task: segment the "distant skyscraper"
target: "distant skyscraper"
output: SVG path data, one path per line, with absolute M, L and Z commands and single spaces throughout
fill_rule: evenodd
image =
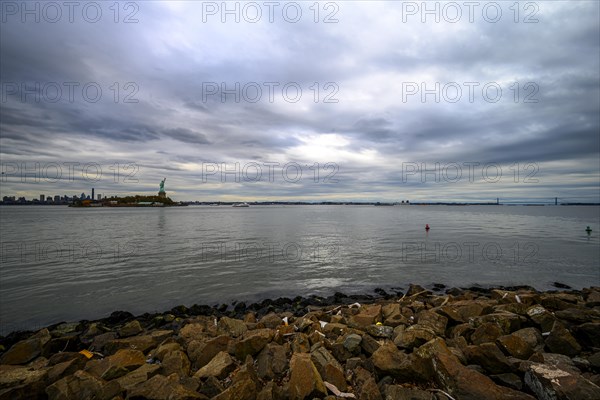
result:
M 60 201 L 60 197 L 59 195 L 55 195 L 54 197 L 54 201 L 55 203 L 59 203 L 61 200 Z
M 97 196 L 97 200 L 101 200 L 102 197 L 101 194 L 98 194 Z
M 80 199 L 84 200 L 86 197 L 84 192 L 82 192 L 80 198 Z
M 39 196 L 40 202 L 45 202 L 45 195 L 41 194 L 40 193 L 40 198 Z
M 95 190 L 96 189 L 92 188 L 91 199 L 92 201 L 94 198 L 94 196 Z

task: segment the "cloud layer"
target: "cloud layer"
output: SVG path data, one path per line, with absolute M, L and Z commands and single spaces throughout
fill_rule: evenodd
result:
M 599 201 L 600 106 L 600 52 L 599 3 L 586 1 L 558 2 L 481 2 L 473 9 L 461 2 L 429 2 L 425 11 L 421 2 L 335 2 L 320 2 L 316 8 L 312 2 L 229 2 L 225 11 L 221 2 L 120 2 L 118 9 L 110 3 L 82 3 L 71 13 L 58 2 L 59 15 L 42 3 L 5 2 L 2 9 L 0 70 L 2 85 L 0 116 L 0 151 L 3 170 L 2 195 L 76 194 L 96 186 L 96 193 L 115 194 L 157 192 L 159 180 L 166 176 L 169 195 L 178 200 L 358 200 L 423 201 L 562 198 L 567 201 Z M 81 171 L 89 163 L 102 167 L 102 176 L 97 182 Z M 62 166 L 61 179 L 48 179 L 48 175 L 54 162 Z M 132 169 L 115 176 L 115 171 L 134 163 L 135 179 L 123 179 Z M 71 180 L 66 163 L 79 163 Z

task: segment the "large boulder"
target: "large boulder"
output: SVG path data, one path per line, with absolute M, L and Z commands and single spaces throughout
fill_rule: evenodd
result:
M 209 362 L 221 351 L 227 351 L 231 340 L 230 336 L 223 335 L 207 340 L 193 340 L 188 344 L 187 353 L 189 358 L 195 368 L 201 368 Z
M 86 399 L 110 399 L 119 394 L 121 388 L 116 381 L 107 383 L 84 371 L 79 370 L 74 373 L 59 380 L 46 388 L 46 392 L 48 399 L 53 400 Z
M 525 383 L 529 389 L 535 393 L 539 400 L 574 399 L 600 399 L 600 388 L 580 375 L 571 373 L 549 365 L 532 363 L 525 374 Z
M 260 378 L 267 379 L 272 379 L 276 376 L 282 375 L 288 367 L 288 361 L 286 355 L 285 348 L 279 344 L 273 343 L 268 343 L 259 354 L 257 358 L 257 373 Z
M 207 399 L 206 397 L 196 392 L 190 390 L 181 384 L 179 382 L 179 377 L 175 374 L 168 377 L 161 375 L 156 375 L 146 381 L 139 384 L 128 391 L 128 399 L 133 400 L 184 400 Z
M 235 355 L 240 361 L 244 361 L 248 355 L 253 356 L 257 354 L 273 339 L 274 331 L 266 328 L 264 329 L 257 329 L 246 332 L 235 344 Z
M 146 335 L 141 335 L 111 340 L 104 345 L 104 351 L 109 354 L 113 354 L 122 349 L 131 349 L 138 350 L 146 354 L 152 349 L 156 347 L 167 338 L 173 335 L 173 330 L 156 330 L 158 331 L 153 331 Z
M 241 320 L 233 319 L 228 317 L 224 317 L 219 320 L 218 324 L 218 328 L 221 333 L 230 335 L 232 337 L 238 337 L 244 334 L 248 329 L 245 323 Z
M 556 320 L 548 337 L 545 342 L 547 347 L 552 351 L 550 352 L 562 354 L 572 357 L 580 353 L 581 351 L 581 347 L 576 340 L 566 328 L 563 324 Z
M 454 397 L 463 400 L 478 400 L 482 399 L 491 400 L 535 400 L 532 396 L 526 394 L 506 387 L 496 385 L 491 379 L 480 373 L 462 365 L 457 358 L 447 347 L 444 341 L 438 338 L 431 341 L 415 350 L 415 354 L 421 361 L 425 369 L 425 373 L 438 384 L 441 388 L 449 393 Z
M 306 353 L 294 353 L 291 358 L 290 365 L 289 396 L 290 400 L 295 400 L 312 399 L 315 397 L 323 397 L 327 394 L 327 390 L 317 369 L 311 360 L 311 355 Z
M 383 345 L 372 354 L 371 359 L 374 367 L 381 377 L 388 375 L 404 382 L 408 382 L 417 381 L 421 379 L 419 372 L 413 364 L 413 357 L 401 351 L 391 342 L 387 342 Z
M 496 343 L 505 354 L 521 359 L 527 359 L 534 353 L 534 349 L 529 342 L 525 340 L 519 335 L 514 334 L 499 337 L 496 341 Z
M 424 310 L 417 314 L 417 323 L 423 326 L 429 327 L 437 336 L 444 336 L 448 320 L 449 319 L 435 312 L 427 310 Z
M 0 363 L 13 365 L 20 364 L 24 364 L 34 359 L 40 355 L 44 346 L 51 340 L 50 332 L 46 329 L 42 329 L 28 339 L 20 341 L 15 344 L 4 353 L 0 359 Z
M 511 365 L 506 357 L 495 343 L 482 343 L 481 345 L 475 346 L 467 346 L 463 351 L 463 352 L 469 363 L 479 365 L 492 374 L 499 374 L 507 372 L 511 372 Z
M 220 352 L 206 365 L 199 370 L 193 376 L 200 379 L 207 378 L 211 376 L 215 377 L 219 379 L 224 379 L 231 372 L 235 369 L 235 364 L 229 354 L 225 352 Z
M 323 380 L 331 383 L 336 386 L 339 390 L 344 391 L 346 390 L 347 386 L 343 368 L 341 365 L 329 351 L 323 347 L 319 347 L 311 353 L 311 359 L 316 367 Z

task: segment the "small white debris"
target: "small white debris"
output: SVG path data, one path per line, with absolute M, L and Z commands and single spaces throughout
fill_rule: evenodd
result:
M 327 324 L 327 322 L 323 321 L 320 320 L 319 322 L 321 326 L 322 330 Z
M 520 305 L 521 301 L 521 300 L 519 296 L 517 295 L 515 295 L 515 298 L 518 304 L 519 303 Z
M 324 385 L 337 397 L 346 398 L 356 398 L 354 394 L 350 393 L 341 392 L 336 386 L 326 381 L 323 381 Z

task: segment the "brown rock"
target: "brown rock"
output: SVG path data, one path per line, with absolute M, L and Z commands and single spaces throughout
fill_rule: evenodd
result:
M 256 400 L 257 390 L 258 378 L 253 368 L 251 358 L 249 358 L 247 363 L 245 363 L 233 377 L 231 386 L 211 400 Z
M 275 329 L 283 324 L 282 318 L 280 318 L 277 314 L 273 313 L 269 313 L 260 319 L 259 323 L 261 323 L 267 328 L 271 329 Z
M 145 364 L 145 358 L 143 352 L 136 350 L 120 349 L 113 355 L 103 359 L 97 360 L 92 360 L 88 361 L 84 370 L 97 378 L 101 378 L 105 380 L 110 380 L 118 378 L 125 375 L 131 371 Z
M 342 391 L 346 390 L 347 386 L 343 368 L 341 365 L 329 351 L 322 347 L 321 347 L 311 352 L 311 359 L 316 367 L 323 380 L 333 384 Z
M 382 309 L 383 319 L 384 325 L 394 327 L 401 325 L 408 325 L 409 321 L 407 317 L 403 314 L 400 306 L 397 302 L 392 304 L 388 304 L 384 305 Z
M 600 290 L 594 289 L 592 289 L 587 293 L 585 297 L 586 305 L 588 307 L 595 307 L 600 306 Z
M 310 350 L 310 343 L 309 339 L 307 335 L 303 333 L 297 333 L 294 337 L 294 338 L 291 344 L 292 352 L 297 353 L 297 352 L 308 353 Z
M 475 318 L 475 324 L 477 327 L 485 323 L 490 322 L 498 324 L 500 328 L 504 334 L 509 334 L 519 329 L 523 323 L 527 322 L 527 318 L 510 312 L 497 312 L 488 314 Z
M 194 340 L 189 343 L 187 350 L 188 356 L 195 368 L 200 368 L 207 364 L 221 351 L 227 351 L 231 340 L 229 336 L 222 335 L 207 341 L 200 341 Z
M 46 388 L 46 393 L 50 400 L 88 399 L 110 399 L 118 394 L 122 388 L 115 382 L 106 384 L 101 380 L 86 372 L 80 370 L 71 375 L 67 376 L 54 383 Z
M 449 319 L 433 311 L 426 310 L 420 312 L 417 316 L 417 324 L 428 327 L 438 336 L 444 336 L 448 320 Z
M 354 354 L 349 352 L 345 347 L 344 347 L 342 342 L 332 343 L 328 348 L 334 356 L 339 362 L 343 363 L 348 359 L 354 356 Z M 366 334 L 365 337 L 367 336 Z
M 0 389 L 12 387 L 19 385 L 29 385 L 38 382 L 44 383 L 47 376 L 47 370 L 34 370 L 25 366 L 5 365 L 0 365 Z
M 268 343 L 259 354 L 257 358 L 257 373 L 260 378 L 272 379 L 276 376 L 282 375 L 288 367 L 288 361 L 284 347 L 275 343 Z
M 569 331 L 565 328 L 563 324 L 556 320 L 548 337 L 545 342 L 547 347 L 554 353 L 563 354 L 572 357 L 580 353 L 581 351 L 581 347 Z
M 189 359 L 185 352 L 181 350 L 175 350 L 166 354 L 163 358 L 161 365 L 161 374 L 167 376 L 168 376 L 174 373 L 181 377 L 184 377 L 189 375 L 191 364 Z
M 534 350 L 532 346 L 518 335 L 514 334 L 502 336 L 497 339 L 496 343 L 505 354 L 521 359 L 527 359 L 533 354 Z
M 216 396 L 223 392 L 225 389 L 217 378 L 213 377 L 209 377 L 203 382 L 201 382 L 201 386 L 197 391 L 211 399 Z
M 204 338 L 206 334 L 204 325 L 200 323 L 190 323 L 181 328 L 179 332 L 179 336 L 183 338 L 187 342 L 194 340 L 200 340 Z
M 265 329 L 258 329 L 246 332 L 235 345 L 235 355 L 239 360 L 244 361 L 248 355 L 254 356 L 260 352 L 265 346 L 268 343 L 273 339 L 274 334 L 273 330 L 267 328 Z
M 471 340 L 473 344 L 478 345 L 484 343 L 491 342 L 495 342 L 497 338 L 501 336 L 503 333 L 500 327 L 497 323 L 493 322 L 481 324 L 471 335 Z
M 540 302 L 542 306 L 549 310 L 553 311 L 564 310 L 572 307 L 573 302 L 573 298 L 567 297 L 560 293 L 546 293 L 541 295 Z
M 440 311 L 446 316 L 451 319 L 453 319 L 457 322 L 467 322 L 471 319 L 480 316 L 486 312 L 486 309 L 490 307 L 489 303 L 484 301 L 470 301 L 459 301 L 455 302 L 450 305 L 442 307 Z
M 357 398 L 361 400 L 382 400 L 382 397 L 376 382 L 373 377 L 368 371 L 361 367 L 357 367 L 354 374 L 354 391 L 357 395 Z
M 310 355 L 305 353 L 296 353 L 291 356 L 290 367 L 289 396 L 290 400 L 302 400 L 307 398 L 320 397 L 327 395 L 327 391 L 320 375 L 312 361 Z
M 393 343 L 387 342 L 374 352 L 371 358 L 374 366 L 381 376 L 389 375 L 397 379 L 400 379 L 404 381 L 413 381 L 419 379 L 418 372 L 412 365 L 412 358 L 405 353 L 400 351 Z
M 196 392 L 189 390 L 179 383 L 179 377 L 174 374 L 167 377 L 160 375 L 156 375 L 144 382 L 139 384 L 128 391 L 128 399 L 134 400 L 138 399 L 159 400 L 183 400 L 206 399 L 206 397 Z
M 548 311 L 541 305 L 538 304 L 530 307 L 527 311 L 528 317 L 537 324 L 540 328 L 542 332 L 549 332 L 552 328 L 553 325 L 556 318 Z
M 24 364 L 32 360 L 41 354 L 43 346 L 51 340 L 51 336 L 48 329 L 42 329 L 30 338 L 16 343 L 4 353 L 0 359 L 0 363 L 13 365 L 18 364 Z
M 323 328 L 323 333 L 327 335 L 329 338 L 334 337 L 334 338 L 338 336 L 343 335 L 348 328 L 346 325 L 338 323 L 327 323 Z
M 381 311 L 383 306 L 376 304 L 374 305 L 363 306 L 358 314 L 352 316 L 349 321 L 349 326 L 354 327 L 361 328 L 365 328 L 377 322 L 381 322 L 382 316 Z
M 408 388 L 397 385 L 388 385 L 385 392 L 385 400 L 432 400 L 432 394 L 433 393 L 414 388 Z
M 418 347 L 435 338 L 436 336 L 435 332 L 429 327 L 418 324 L 410 326 L 403 330 L 398 331 L 398 334 L 394 340 L 394 344 L 401 348 L 406 349 L 411 349 L 414 347 Z
M 105 332 L 107 333 L 100 334 L 94 337 L 94 338 L 91 345 L 91 350 L 103 353 L 104 351 L 104 346 L 108 343 L 117 338 L 117 336 L 116 332 Z
M 535 393 L 538 398 L 542 400 L 559 399 L 600 399 L 600 387 L 592 383 L 588 380 L 577 374 L 573 374 L 554 367 L 542 364 L 533 363 L 529 368 L 525 375 L 525 383 L 529 389 Z
M 104 345 L 104 351 L 109 354 L 113 354 L 120 349 L 132 349 L 141 351 L 145 353 L 157 346 L 164 340 L 173 335 L 173 331 L 169 330 L 159 330 L 150 332 L 148 335 L 134 336 L 126 338 L 111 340 Z
M 360 346 L 364 353 L 370 356 L 371 355 L 378 349 L 381 345 L 378 341 L 369 335 L 364 335 L 360 344 Z
M 171 352 L 181 350 L 181 346 L 176 342 L 172 342 L 168 343 L 164 343 L 151 352 L 151 357 L 158 360 L 162 362 L 162 361 L 167 354 Z
M 60 352 L 51 356 L 48 360 L 48 366 L 52 366 L 63 362 L 72 360 L 73 359 L 80 358 L 84 360 L 87 360 L 87 358 L 81 354 L 77 352 Z
M 80 354 L 80 357 L 75 358 L 53 365 L 48 371 L 48 384 L 51 384 L 64 377 L 72 374 L 76 371 L 84 368 L 86 364 L 86 358 Z
M 224 352 L 220 352 L 206 365 L 199 370 L 193 376 L 200 379 L 205 378 L 211 376 L 215 377 L 219 379 L 223 379 L 228 376 L 229 373 L 233 371 L 236 367 L 232 359 L 228 353 Z
M 581 343 L 587 346 L 596 347 L 600 348 L 600 336 L 598 333 L 600 330 L 600 322 L 588 322 L 578 326 L 575 331 L 578 339 Z
M 500 385 L 508 387 L 515 390 L 522 390 L 523 386 L 523 382 L 519 376 L 513 373 L 506 373 L 502 374 L 492 375 L 489 377 L 496 383 Z
M 242 336 L 248 329 L 246 325 L 242 320 L 234 319 L 227 317 L 222 317 L 218 323 L 218 328 L 221 333 L 227 334 L 234 338 Z
M 528 360 L 535 362 L 544 364 L 548 366 L 554 367 L 573 374 L 580 374 L 581 372 L 570 357 L 561 354 L 551 353 L 536 353 Z
M 116 381 L 120 386 L 124 390 L 129 390 L 139 384 L 146 381 L 158 373 L 160 369 L 160 365 L 154 364 L 145 364 L 140 367 L 129 373 L 121 377 L 116 379 Z
M 506 372 L 511 372 L 511 365 L 506 357 L 495 343 L 482 343 L 481 345 L 475 346 L 467 346 L 464 350 L 464 354 L 469 363 L 479 365 L 492 374 L 500 374 Z
M 425 373 L 433 379 L 441 388 L 449 393 L 454 397 L 463 400 L 477 400 L 481 399 L 492 400 L 534 400 L 534 398 L 524 393 L 494 384 L 491 379 L 481 374 L 462 365 L 446 346 L 442 339 L 437 338 L 415 350 L 415 354 L 421 361 L 425 369 Z
M 535 351 L 539 351 L 543 350 L 545 344 L 541 332 L 537 328 L 529 327 L 516 331 L 511 334 L 519 337 L 529 344 L 530 347 Z
M 138 320 L 134 320 L 125 324 L 118 332 L 119 336 L 123 338 L 132 336 L 137 335 L 143 331 L 143 328 Z
M 568 321 L 575 324 L 580 324 L 596 320 L 600 320 L 600 310 L 591 309 L 580 307 L 572 307 L 567 309 L 555 312 L 555 316 L 559 319 Z

